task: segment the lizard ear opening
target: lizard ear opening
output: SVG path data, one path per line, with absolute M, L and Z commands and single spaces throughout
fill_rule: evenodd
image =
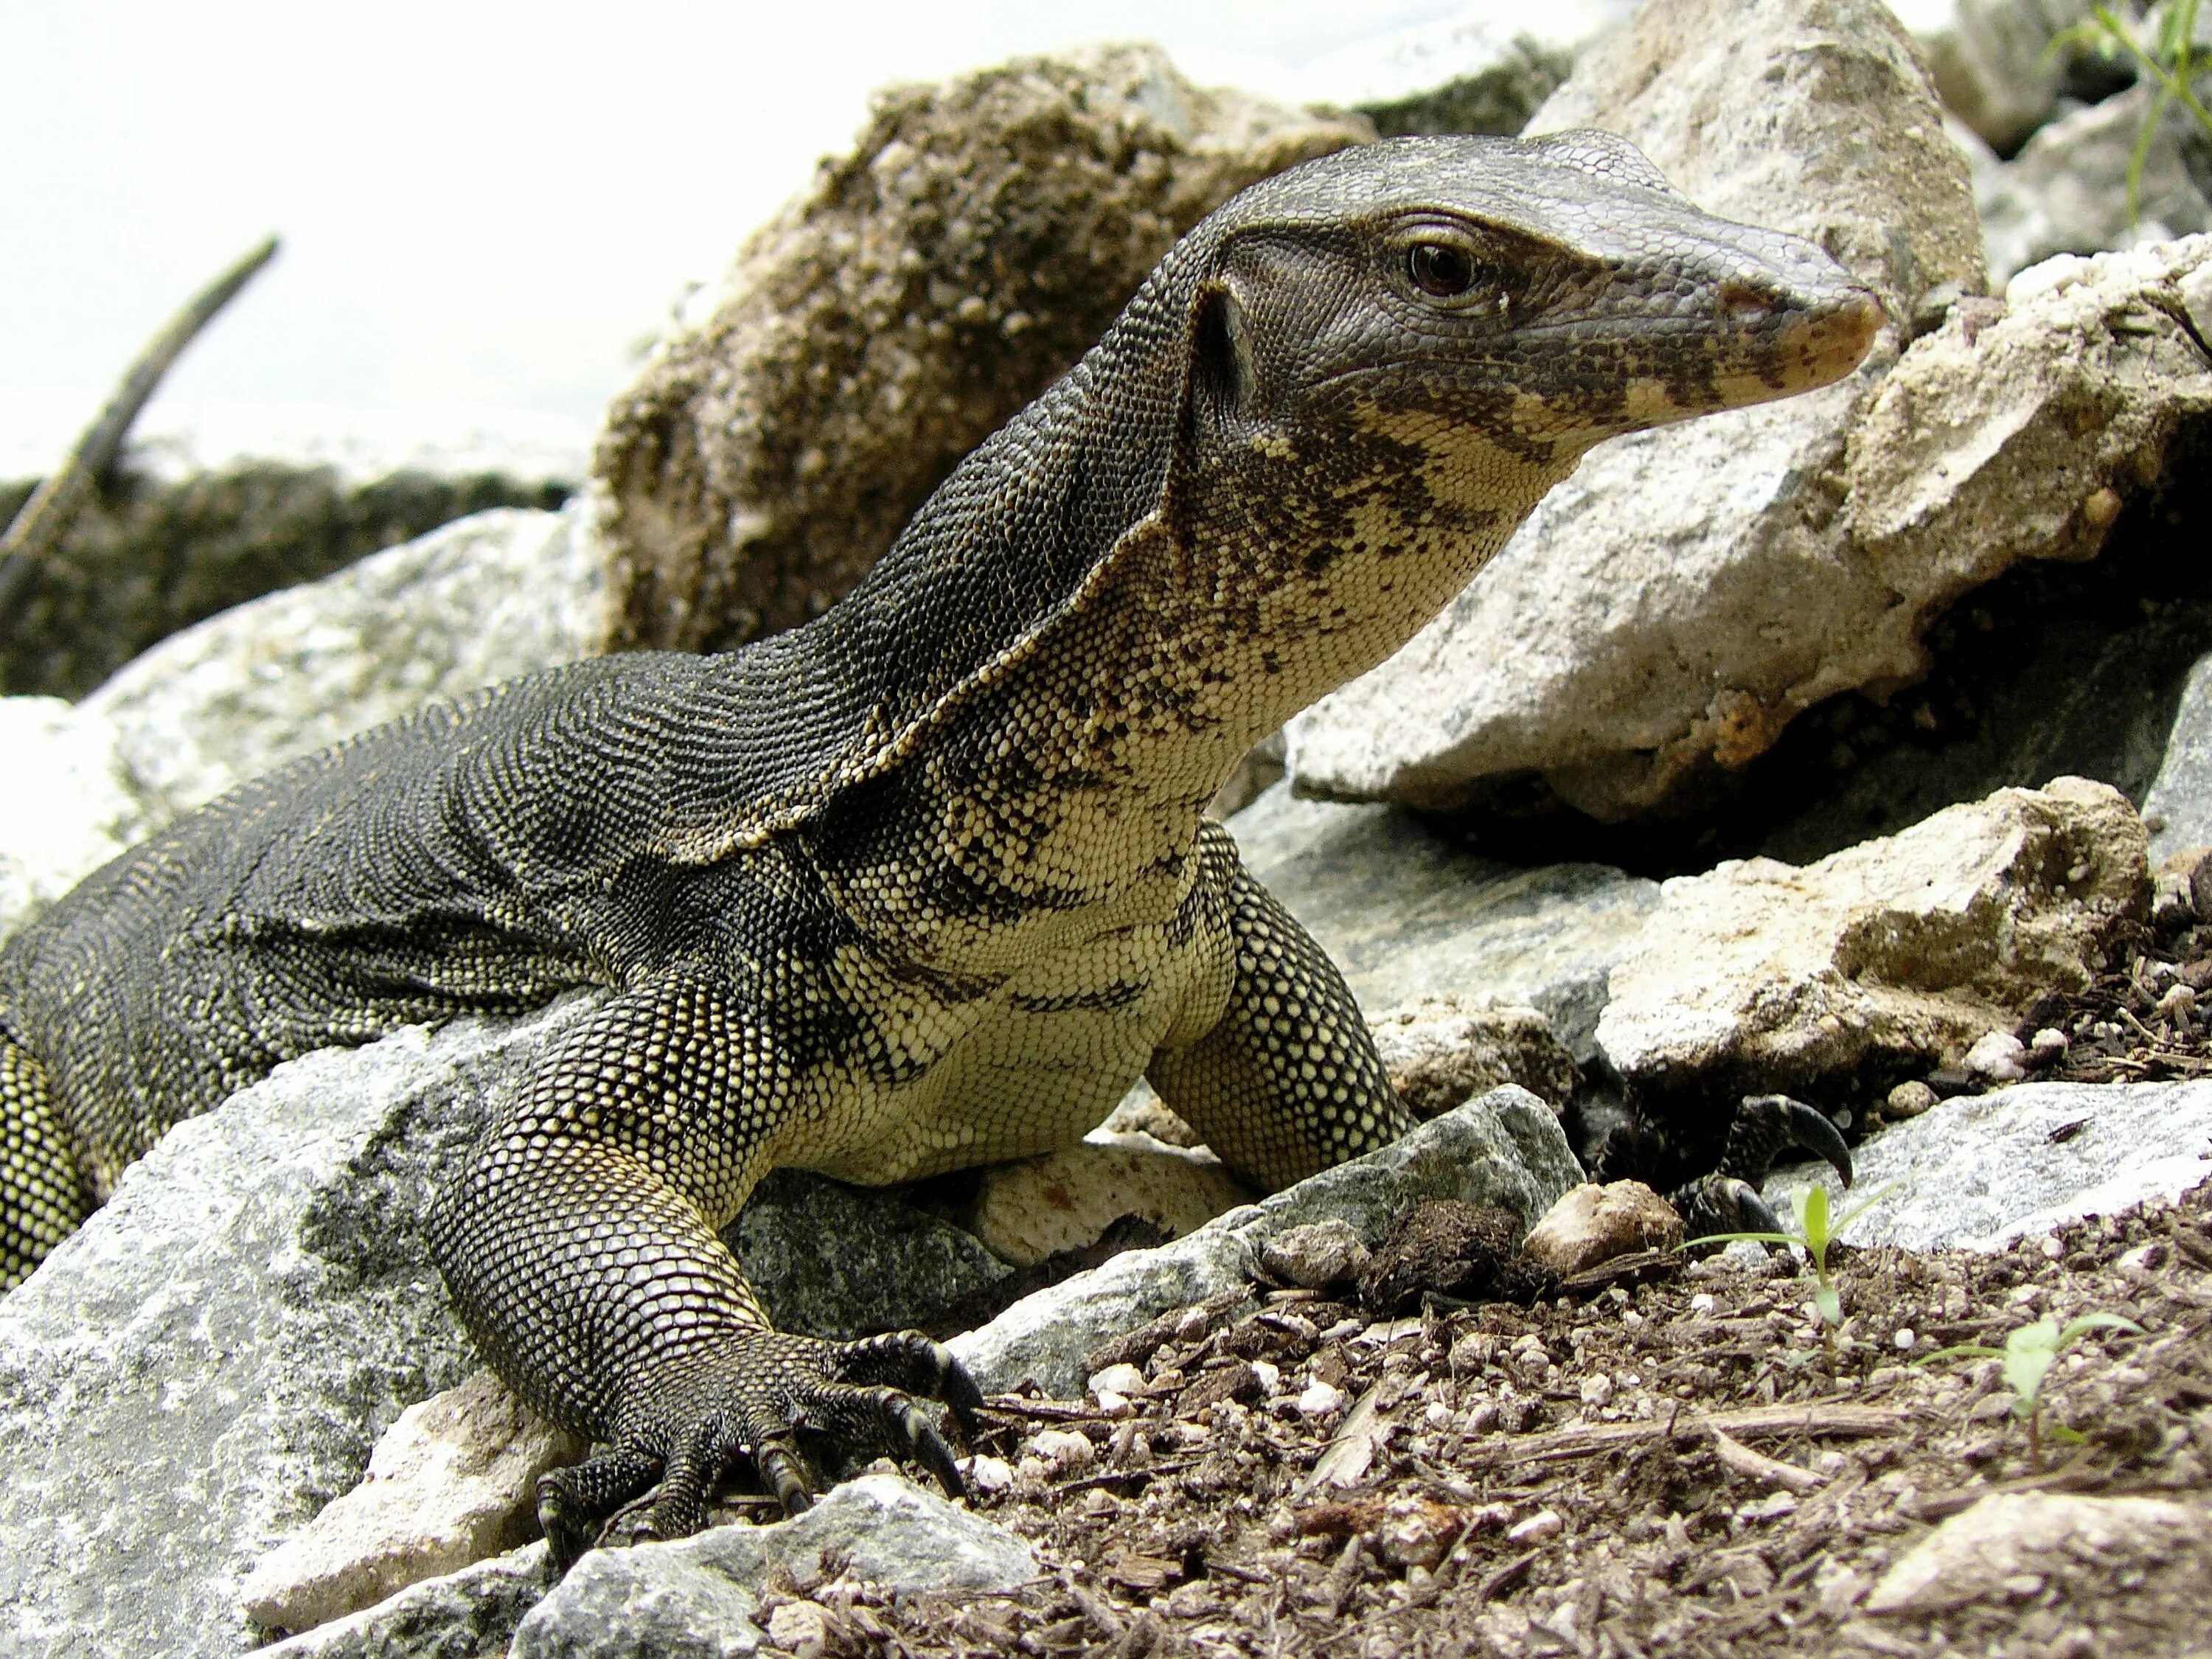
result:
M 1231 289 L 1223 283 L 1210 284 L 1200 295 L 1193 324 L 1190 359 L 1190 395 L 1194 411 L 1218 428 L 1239 423 L 1248 416 L 1252 388 L 1252 368 L 1243 309 Z

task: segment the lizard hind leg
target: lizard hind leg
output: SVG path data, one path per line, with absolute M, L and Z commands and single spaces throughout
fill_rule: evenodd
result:
M 69 1135 L 57 1108 L 47 1071 L 34 1055 L 12 1041 L 0 1025 L 0 1293 L 14 1288 L 88 1217 L 92 1207 L 81 1179 Z

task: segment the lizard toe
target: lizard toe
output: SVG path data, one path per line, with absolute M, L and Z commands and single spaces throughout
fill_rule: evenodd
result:
M 941 1401 L 948 1409 L 963 1442 L 972 1445 L 977 1429 L 976 1413 L 982 1404 L 982 1394 L 959 1360 L 945 1346 L 918 1330 L 903 1330 L 843 1343 L 833 1350 L 832 1375 L 845 1382 L 879 1384 Z

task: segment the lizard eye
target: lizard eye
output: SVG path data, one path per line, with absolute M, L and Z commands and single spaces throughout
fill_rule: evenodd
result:
M 1407 251 L 1407 272 L 1414 285 L 1424 293 L 1437 298 L 1451 298 L 1463 295 L 1474 284 L 1474 263 L 1468 252 L 1454 244 L 1425 240 L 1413 243 Z

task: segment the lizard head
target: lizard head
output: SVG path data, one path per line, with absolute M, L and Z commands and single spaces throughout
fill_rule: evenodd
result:
M 1179 434 L 1163 502 L 1194 584 L 1237 615 L 1221 636 L 1262 640 L 1275 677 L 1258 719 L 1289 712 L 1394 652 L 1457 592 L 1588 449 L 1606 438 L 1817 388 L 1845 375 L 1863 358 L 1884 318 L 1876 297 L 1811 242 L 1702 213 L 1622 139 L 1585 131 L 1529 141 L 1468 137 L 1400 140 L 1337 154 L 1262 181 L 1218 211 L 1162 270 L 1181 276 L 1188 330 Z

